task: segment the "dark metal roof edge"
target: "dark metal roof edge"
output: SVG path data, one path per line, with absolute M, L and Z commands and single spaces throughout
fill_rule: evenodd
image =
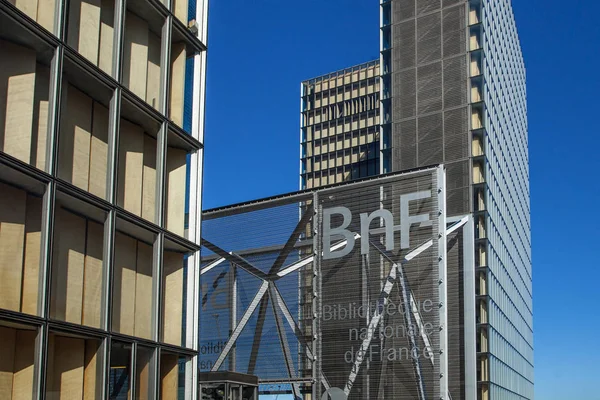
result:
M 434 164 L 432 165 L 382 174 L 372 176 L 349 181 L 340 183 L 331 184 L 314 188 L 308 189 L 271 196 L 223 206 L 205 210 L 202 213 L 202 217 L 207 216 L 207 218 L 210 214 L 219 213 L 237 208 L 247 207 L 277 200 L 292 199 L 295 197 L 301 197 L 319 191 L 332 188 L 341 187 L 388 177 L 397 176 L 417 172 L 435 169 L 444 164 Z

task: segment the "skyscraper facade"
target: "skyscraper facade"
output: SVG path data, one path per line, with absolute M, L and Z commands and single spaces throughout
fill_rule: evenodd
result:
M 474 378 L 461 374 L 458 386 L 476 386 L 477 399 L 533 399 L 533 330 L 527 112 L 525 70 L 516 24 L 510 0 L 385 0 L 381 2 L 380 115 L 380 173 L 386 173 L 444 163 L 447 182 L 446 212 L 449 218 L 470 214 L 475 222 L 475 251 L 476 283 L 475 292 L 463 294 L 476 298 L 476 373 Z M 310 159 L 310 141 L 304 129 L 308 126 L 306 102 L 311 92 L 303 84 L 302 145 L 304 159 Z M 318 182 L 301 179 L 301 188 L 316 187 Z M 301 177 L 305 176 L 310 163 L 301 164 Z M 346 180 L 367 176 L 360 174 L 343 176 Z M 451 393 L 464 393 L 460 388 L 452 388 Z M 464 390 L 467 396 L 474 391 Z
M 164 399 L 197 398 L 198 327 L 196 323 L 199 295 L 197 272 L 199 268 L 207 2 L 194 0 L 155 1 L 151 0 L 33 0 L 11 1 L 0 0 L 0 399 L 75 398 L 79 399 L 158 398 Z
M 477 308 L 477 361 L 478 399 L 533 399 L 532 287 L 527 119 L 525 71 L 511 0 L 490 1 L 486 0 L 392 0 L 381 2 L 381 49 L 382 93 L 390 93 L 382 97 L 382 168 L 384 172 L 441 163 L 445 164 L 447 172 L 447 215 L 473 213 L 476 225 Z
M 302 96 L 301 123 L 301 139 L 300 184 L 301 188 L 313 188 L 379 174 L 380 155 L 379 148 L 379 99 L 380 93 L 379 60 L 362 64 L 302 82 L 301 87 Z

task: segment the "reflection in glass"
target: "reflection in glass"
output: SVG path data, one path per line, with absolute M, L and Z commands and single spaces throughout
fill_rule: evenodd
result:
M 127 400 L 131 399 L 130 384 L 131 372 L 130 374 L 131 362 L 131 351 L 132 345 L 128 343 L 118 342 L 112 342 L 110 360 L 109 383 L 109 400 Z
M 41 238 L 42 199 L 14 186 L 0 182 L 0 235 L 0 245 L 2 249 L 0 253 L 0 308 L 38 315 Z
M 202 400 L 225 400 L 225 384 L 202 384 L 202 392 L 201 396 Z

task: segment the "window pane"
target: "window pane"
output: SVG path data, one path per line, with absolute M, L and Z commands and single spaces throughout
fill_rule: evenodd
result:
M 180 236 L 187 238 L 189 237 L 188 226 L 189 202 L 190 192 L 190 166 L 192 149 L 187 145 L 175 133 L 169 132 L 168 141 L 166 165 L 166 185 L 165 212 L 166 228 L 170 231 Z
M 56 333 L 50 333 L 48 340 L 48 361 L 46 389 L 47 398 L 55 398 L 59 399 L 66 398 L 80 399 L 84 398 L 84 392 L 88 398 L 101 398 L 102 388 L 103 365 L 101 348 L 103 343 L 98 340 L 72 336 L 68 336 Z
M 155 222 L 156 192 L 156 182 L 157 178 L 156 167 L 157 141 L 155 137 L 156 132 L 149 133 L 144 127 L 122 118 L 119 143 L 118 186 L 117 191 L 118 195 L 117 204 L 127 210 L 151 222 Z
M 69 5 L 67 27 L 67 43 L 92 63 L 110 75 L 112 75 L 113 47 L 114 25 L 114 14 L 115 4 L 113 0 L 70 0 Z
M 50 317 L 55 319 L 99 328 L 103 326 L 103 314 L 104 262 L 103 258 L 104 242 L 104 212 L 84 202 L 62 194 L 58 192 L 56 205 L 53 262 L 52 267 L 52 280 Z
M 173 32 L 173 39 L 171 49 L 169 91 L 168 115 L 172 121 L 188 133 L 191 133 L 191 129 L 193 105 L 194 63 L 194 49 L 186 42 L 186 38 L 179 30 L 174 27 Z
M 161 354 L 160 371 L 160 395 L 161 400 L 183 400 L 185 397 L 185 365 L 189 360 L 185 357 L 170 353 L 162 352 Z
M 8 40 L 0 39 L 0 104 L 0 150 L 24 162 L 46 171 L 46 158 L 49 100 L 50 72 L 48 55 L 44 55 L 32 47 Z
M 55 33 L 55 24 L 56 0 L 24 0 L 22 1 L 16 1 L 10 2 L 14 5 L 28 16 L 37 22 L 50 32 Z
M 136 367 L 136 394 L 135 396 L 136 400 L 150 400 L 154 398 L 154 384 L 155 380 L 154 355 L 154 349 L 148 348 L 141 346 L 137 346 Z
M 186 319 L 185 314 L 187 307 L 187 260 L 191 252 L 167 240 L 165 243 L 163 268 L 162 285 L 163 289 L 162 308 L 162 340 L 167 343 L 179 346 L 186 346 Z M 191 343 L 187 343 L 188 347 L 191 347 Z
M 117 231 L 115 239 L 115 262 L 114 273 L 112 331 L 148 339 L 153 339 L 153 331 L 152 326 L 154 318 L 153 299 L 153 245 L 130 234 L 122 231 Z
M 33 327 L 24 326 L 2 322 L 0 329 L 0 393 L 4 398 L 25 399 L 33 399 L 35 375 L 35 353 L 37 334 L 37 329 Z
M 69 81 L 76 81 L 84 79 L 88 82 L 96 83 L 86 73 L 76 68 L 69 61 L 66 68 L 73 74 L 65 78 L 62 93 L 62 111 L 59 145 L 58 164 L 58 176 L 70 183 L 101 198 L 106 199 L 107 193 L 108 147 L 109 113 L 108 102 L 110 98 L 110 90 L 102 86 L 76 86 Z M 89 93 L 93 93 L 94 97 L 90 97 Z
M 128 343 L 118 342 L 112 342 L 110 358 L 109 385 L 109 400 L 127 400 L 131 399 L 130 385 L 131 353 L 131 349 L 132 345 Z
M 165 20 L 145 2 L 143 7 L 133 8 L 133 4 L 129 2 L 125 17 L 125 30 L 123 56 L 123 85 L 136 95 L 158 110 L 161 104 L 160 93 L 161 57 L 161 31 Z M 143 10 L 144 16 L 135 14 Z
M 42 198 L 33 193 L 7 183 L 0 182 L 0 244 L 2 251 L 0 251 L 0 308 L 32 314 L 39 315 L 39 295 L 42 213 Z M 20 180 L 20 173 L 16 178 Z

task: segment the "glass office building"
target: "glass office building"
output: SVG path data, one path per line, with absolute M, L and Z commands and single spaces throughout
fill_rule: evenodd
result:
M 447 169 L 447 211 L 449 216 L 471 213 L 475 221 L 477 283 L 475 296 L 477 301 L 477 399 L 533 399 L 532 279 L 531 260 L 528 147 L 525 68 L 510 0 L 383 0 L 381 4 L 381 47 L 382 93 L 381 112 L 384 122 L 381 127 L 382 172 L 388 172 L 443 162 Z M 471 380 L 464 383 L 468 388 L 476 384 Z
M 197 323 L 199 291 L 197 272 L 199 267 L 207 1 L 101 0 L 1 0 L 0 5 L 0 349 L 0 398 L 5 399 L 162 399 L 197 398 Z

